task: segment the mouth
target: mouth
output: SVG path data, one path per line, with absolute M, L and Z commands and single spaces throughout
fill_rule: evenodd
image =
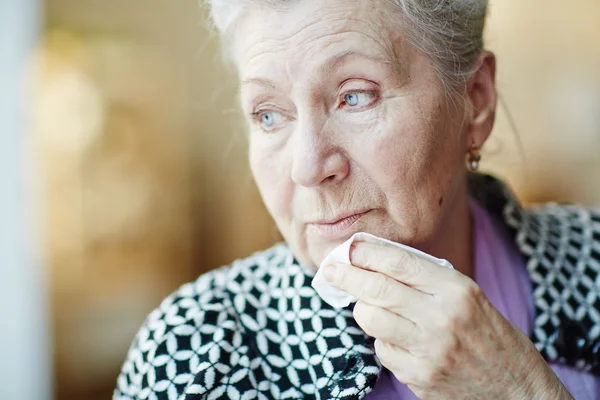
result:
M 354 225 L 366 214 L 371 210 L 367 210 L 365 211 L 355 212 L 341 216 L 331 220 L 321 220 L 310 223 L 323 237 L 334 237 L 343 236 L 349 233 Z

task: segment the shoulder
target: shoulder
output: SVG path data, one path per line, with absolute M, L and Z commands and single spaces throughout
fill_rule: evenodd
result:
M 527 261 L 527 268 L 532 282 L 550 290 L 556 289 L 560 292 L 567 288 L 579 298 L 585 298 L 590 293 L 600 294 L 600 289 L 596 283 L 600 276 L 600 210 L 571 205 L 561 205 L 554 203 L 541 204 L 526 208 L 521 208 L 515 203 L 509 203 L 504 210 L 504 222 L 514 231 L 516 243 Z M 600 306 L 597 302 L 594 307 Z
M 597 266 L 600 270 L 600 209 L 594 209 L 573 205 L 561 205 L 553 203 L 535 205 L 529 208 L 522 208 L 515 204 L 508 204 L 504 211 L 505 223 L 516 231 L 516 238 L 523 252 L 528 255 L 539 253 L 542 248 L 549 247 L 557 249 L 562 249 L 573 256 L 583 257 L 583 259 L 599 263 Z
M 561 205 L 550 203 L 522 209 L 508 205 L 504 212 L 506 224 L 515 231 L 515 239 L 520 251 L 524 255 L 531 284 L 536 315 L 533 330 L 533 341 L 544 356 L 551 361 L 563 361 L 592 371 L 596 374 L 600 374 L 600 367 L 597 362 L 590 361 L 595 357 L 594 352 L 600 342 L 600 246 L 600 210 L 571 205 Z M 566 345 L 563 339 L 566 335 L 583 338 L 581 343 L 586 343 L 585 348 L 574 353 L 572 346 Z
M 244 291 L 247 283 L 254 281 L 254 277 L 277 274 L 281 267 L 292 256 L 286 245 L 280 244 L 269 249 L 200 276 L 196 281 L 185 284 L 165 299 L 158 308 L 151 312 L 135 337 L 122 368 L 114 395 L 114 399 L 145 399 L 150 397 L 157 398 L 174 399 L 181 395 L 192 382 L 197 372 L 208 367 L 202 363 L 215 363 L 224 357 L 222 352 L 232 348 L 233 344 L 240 341 L 240 328 L 233 303 L 236 292 Z M 203 382 L 199 391 L 210 389 Z
M 469 177 L 469 185 L 470 195 L 482 205 L 490 214 L 499 218 L 518 236 L 539 239 L 546 234 L 554 236 L 558 235 L 563 238 L 567 236 L 576 236 L 582 232 L 586 235 L 590 235 L 594 241 L 599 242 L 600 238 L 598 234 L 600 230 L 600 209 L 594 209 L 573 205 L 563 205 L 552 203 L 538 204 L 524 208 L 519 202 L 509 187 L 499 180 L 489 175 L 475 174 L 471 173 Z

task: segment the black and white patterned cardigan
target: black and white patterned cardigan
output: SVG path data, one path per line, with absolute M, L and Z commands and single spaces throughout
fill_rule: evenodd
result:
M 194 282 L 184 285 L 152 312 L 135 338 L 117 383 L 113 399 L 298 399 L 361 399 L 374 387 L 381 367 L 374 354 L 372 338 L 367 337 L 354 321 L 351 308 L 337 310 L 324 303 L 310 285 L 313 273 L 298 264 L 286 245 L 280 245 L 204 275 Z M 524 257 L 532 284 L 535 307 L 532 341 L 547 360 L 562 362 L 600 375 L 600 212 L 572 206 L 547 205 L 529 210 L 522 209 L 503 185 L 489 176 L 473 175 L 469 178 L 471 194 L 494 216 L 505 221 Z

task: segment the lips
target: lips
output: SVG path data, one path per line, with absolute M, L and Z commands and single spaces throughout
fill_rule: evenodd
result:
M 354 212 L 329 220 L 320 220 L 310 224 L 318 230 L 321 235 L 329 237 L 343 235 L 350 231 L 353 225 L 355 225 L 363 216 L 369 212 L 369 210 L 364 211 Z

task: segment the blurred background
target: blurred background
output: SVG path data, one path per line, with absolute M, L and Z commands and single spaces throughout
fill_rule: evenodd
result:
M 202 273 L 279 241 L 278 233 L 262 205 L 247 168 L 245 135 L 236 107 L 234 75 L 221 64 L 217 36 L 209 31 L 206 10 L 195 0 L 0 0 L 0 259 L 2 275 L 0 282 L 0 399 L 12 400 L 59 399 L 108 399 L 133 336 L 148 313 L 171 291 Z M 488 45 L 499 56 L 498 86 L 503 102 L 493 137 L 484 150 L 483 169 L 506 179 L 524 202 L 553 201 L 600 205 L 600 1 L 579 0 L 570 7 L 560 0 L 492 0 L 486 37 Z

